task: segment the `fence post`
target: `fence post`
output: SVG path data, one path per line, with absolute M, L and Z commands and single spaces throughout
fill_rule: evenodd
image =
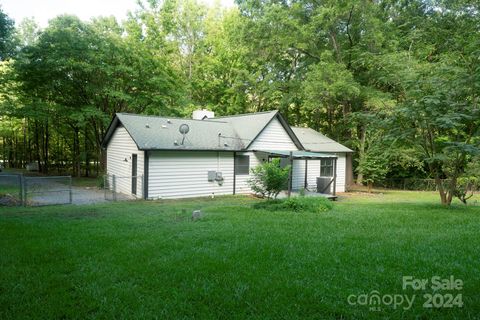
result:
M 23 196 L 22 179 L 22 175 L 19 174 L 18 177 L 18 187 L 19 193 L 20 205 L 23 205 Z
M 27 185 L 26 180 L 27 180 L 22 174 L 21 177 L 21 182 L 22 198 L 23 206 L 27 207 Z
M 104 195 L 104 199 L 107 200 L 107 184 L 108 178 L 106 177 L 109 177 L 105 174 L 104 176 L 103 174 L 103 181 Z
M 112 185 L 113 195 L 113 201 L 116 201 L 117 200 L 116 189 L 116 176 L 114 175 L 112 175 L 112 183 L 113 187 Z
M 72 195 L 73 197 L 72 192 L 72 178 L 73 177 L 69 176 L 69 202 L 71 205 L 73 201 L 71 200 L 73 200 L 72 197 L 73 199 Z

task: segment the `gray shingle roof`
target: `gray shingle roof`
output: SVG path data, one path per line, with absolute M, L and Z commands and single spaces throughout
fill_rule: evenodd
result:
M 117 117 L 121 124 L 123 125 L 137 145 L 139 149 L 144 150 L 164 149 L 175 150 L 240 150 L 244 148 L 242 141 L 229 123 L 222 121 L 198 120 L 148 116 L 118 113 Z M 183 135 L 178 131 L 181 124 L 187 124 L 190 128 L 189 132 L 185 135 L 185 140 L 182 146 Z
M 302 144 L 306 150 L 316 152 L 353 152 L 352 150 L 333 140 L 314 130 L 310 128 L 296 127 L 292 127 L 293 131 Z
M 105 135 L 102 145 L 106 147 L 117 126 L 123 125 L 137 145 L 140 150 L 201 150 L 238 151 L 247 149 L 250 144 L 262 131 L 273 118 L 277 117 L 300 149 L 317 152 L 351 152 L 353 151 L 340 144 L 309 128 L 290 127 L 277 111 L 268 111 L 241 115 L 220 117 L 202 120 L 184 119 L 164 117 L 117 113 Z M 182 144 L 183 135 L 178 131 L 181 124 L 188 124 L 190 131 L 186 134 L 184 143 Z
M 219 121 L 228 122 L 234 129 L 246 147 L 250 144 L 272 119 L 274 117 L 278 114 L 278 111 L 268 111 L 266 112 L 260 112 L 248 114 L 243 114 L 231 116 L 217 117 L 208 120 L 213 121 Z

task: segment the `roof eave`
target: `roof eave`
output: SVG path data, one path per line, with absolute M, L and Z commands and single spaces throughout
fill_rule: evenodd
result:
M 110 123 L 104 136 L 101 143 L 101 148 L 106 149 L 108 146 L 108 144 L 120 121 L 117 115 L 115 113 L 115 115 Z

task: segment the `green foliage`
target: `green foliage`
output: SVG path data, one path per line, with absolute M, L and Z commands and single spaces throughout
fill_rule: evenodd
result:
M 14 26 L 14 21 L 4 13 L 0 6 L 0 61 L 6 60 L 14 55 L 16 40 L 14 36 L 15 29 Z
M 428 2 L 417 0 L 409 1 L 329 0 L 313 2 L 238 0 L 235 8 L 209 7 L 197 0 L 143 0 L 122 24 L 112 18 L 96 18 L 86 23 L 73 16 L 58 16 L 42 31 L 32 19 L 25 20 L 13 31 L 13 21 L 0 11 L 0 60 L 5 60 L 0 67 L 1 154 L 8 165 L 17 167 L 31 161 L 40 162 L 44 171 L 53 166 L 67 166 L 79 175 L 83 164 L 93 161 L 100 172 L 105 158 L 100 144 L 114 112 L 126 112 L 173 116 L 189 116 L 193 108 L 207 108 L 221 115 L 279 109 L 291 125 L 309 126 L 352 148 L 357 179 L 361 183 L 387 177 L 417 177 L 456 181 L 479 150 L 479 108 L 480 77 L 478 24 L 480 20 L 478 3 L 462 0 Z M 456 186 L 448 184 L 441 194 L 442 202 L 449 204 Z
M 370 186 L 375 182 L 384 179 L 387 173 L 388 169 L 388 157 L 385 157 L 385 154 L 379 153 L 372 153 L 374 152 L 368 154 L 364 157 L 362 162 L 358 165 L 357 170 L 363 172 L 363 182 L 365 182 Z
M 457 184 L 456 184 L 454 192 L 454 196 L 458 198 L 460 201 L 466 205 L 468 200 L 474 196 L 474 193 L 480 191 L 480 176 L 471 176 L 469 177 L 462 177 L 458 178 Z
M 283 199 L 277 199 L 264 201 L 254 204 L 253 207 L 258 210 L 279 211 L 302 212 L 309 212 L 318 213 L 328 211 L 333 208 L 333 202 L 324 197 L 306 197 L 300 196 L 298 197 L 294 197 Z
M 253 177 L 248 182 L 251 188 L 257 195 L 271 199 L 276 197 L 281 191 L 286 189 L 290 171 L 290 165 L 283 168 L 280 165 L 280 159 L 273 159 L 269 162 L 265 162 L 257 166 L 251 170 Z

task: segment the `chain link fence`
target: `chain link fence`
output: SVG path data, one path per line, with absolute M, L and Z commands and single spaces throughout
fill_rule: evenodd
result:
M 435 179 L 423 179 L 407 178 L 402 179 L 385 179 L 374 183 L 374 187 L 379 188 L 415 191 L 438 191 L 438 188 Z M 443 178 L 442 183 L 445 188 L 448 184 L 449 180 Z M 476 188 L 475 192 L 479 192 L 480 190 Z
M 47 177 L 23 177 L 24 185 L 24 201 L 26 205 L 32 206 L 36 206 L 60 204 L 72 204 L 72 180 L 71 176 L 49 176 Z
M 0 206 L 21 206 L 23 203 L 23 190 L 22 186 L 23 182 L 23 176 L 20 174 L 0 174 Z
M 36 206 L 60 204 L 72 204 L 72 178 L 69 176 L 54 176 L 40 177 L 24 176 L 21 174 L 0 174 L 0 206 Z
M 104 189 L 104 196 L 105 200 L 111 201 L 132 200 L 142 198 L 144 187 L 144 180 L 143 175 L 137 176 L 120 176 L 108 174 L 109 175 L 104 175 L 103 185 Z

